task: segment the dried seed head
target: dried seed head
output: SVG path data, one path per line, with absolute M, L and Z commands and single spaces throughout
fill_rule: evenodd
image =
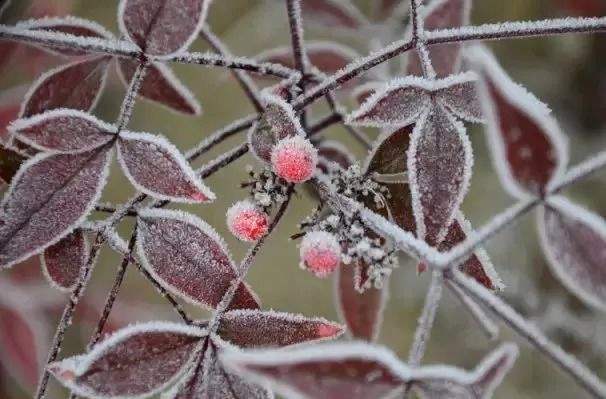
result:
M 322 278 L 327 276 L 335 270 L 339 265 L 341 261 L 341 249 L 338 241 L 335 235 L 324 231 L 314 231 L 306 234 L 301 244 L 300 248 L 301 266 L 309 270 L 317 276 Z
M 310 141 L 301 136 L 293 136 L 281 140 L 273 147 L 271 158 L 273 170 L 276 174 L 285 180 L 292 183 L 301 183 L 311 178 L 315 171 L 317 163 L 317 151 Z
M 268 217 L 266 213 L 261 210 L 248 200 L 237 202 L 228 209 L 227 214 L 227 225 L 232 234 L 242 241 L 256 241 L 268 232 Z

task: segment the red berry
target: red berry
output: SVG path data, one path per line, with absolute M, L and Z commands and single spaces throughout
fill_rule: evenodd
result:
M 245 200 L 236 203 L 229 208 L 227 212 L 227 225 L 232 234 L 242 241 L 256 241 L 268 232 L 268 218 L 267 214 L 254 205 L 251 201 Z
M 301 136 L 293 136 L 281 140 L 274 146 L 271 156 L 271 161 L 274 172 L 279 176 L 285 180 L 292 183 L 300 183 L 306 181 L 312 177 L 315 172 L 317 161 L 317 150 L 310 141 Z
M 333 234 L 322 231 L 315 231 L 305 235 L 300 247 L 300 253 L 302 266 L 309 270 L 318 277 L 325 277 L 332 273 L 341 263 L 341 249 L 337 239 Z

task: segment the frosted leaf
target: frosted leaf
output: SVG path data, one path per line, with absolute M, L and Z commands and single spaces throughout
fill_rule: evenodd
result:
M 449 366 L 429 366 L 413 371 L 413 388 L 421 399 L 440 399 L 444 398 L 455 399 L 488 399 L 492 397 L 494 391 L 511 368 L 517 357 L 518 353 L 517 345 L 512 344 L 505 344 L 490 353 L 471 373 Z
M 487 49 L 478 46 L 473 48 L 468 57 L 478 70 L 481 77 L 480 97 L 487 123 L 487 132 L 495 166 L 507 190 L 516 197 L 523 198 L 529 194 L 541 195 L 549 188 L 549 184 L 563 174 L 568 160 L 567 144 L 556 121 L 550 114 L 550 110 L 533 95 L 512 81 L 498 64 L 495 58 Z
M 168 55 L 186 49 L 196 37 L 206 17 L 208 6 L 211 0 L 120 0 L 118 20 L 121 32 L 129 37 L 144 53 L 152 55 Z
M 305 23 L 309 23 L 319 27 L 334 27 L 350 29 L 360 29 L 369 23 L 362 13 L 348 0 L 306 0 L 301 2 L 301 7 L 303 14 L 303 19 Z
M 109 147 L 101 147 L 91 151 L 74 154 L 40 154 L 24 163 L 17 173 L 2 203 L 2 222 L 0 226 L 0 266 L 7 267 L 19 262 L 55 243 L 75 228 L 88 214 L 98 199 L 106 180 L 111 153 Z
M 206 332 L 198 328 L 165 322 L 149 322 L 128 327 L 120 330 L 94 347 L 89 353 L 49 364 L 48 369 L 60 382 L 77 394 L 90 397 L 116 398 L 120 397 L 137 398 L 147 397 L 161 391 L 177 379 L 192 356 L 194 350 Z
M 384 183 L 388 190 L 389 194 L 385 199 L 390 218 L 405 231 L 415 234 L 416 232 L 416 223 L 412 203 L 412 196 L 409 184 L 403 183 Z
M 454 75 L 455 79 L 447 86 L 436 91 L 435 94 L 439 102 L 440 102 L 457 117 L 470 122 L 483 122 L 483 118 L 482 107 L 479 100 L 476 86 L 477 75 L 469 73 L 462 73 L 464 74 Z
M 162 399 L 196 399 L 200 398 L 211 399 L 270 399 L 274 396 L 267 390 L 261 386 L 250 383 L 238 375 L 224 368 L 218 358 L 218 353 L 224 344 L 215 339 L 210 341 L 203 360 L 197 364 L 185 375 L 184 379 L 163 396 Z
M 429 105 L 429 97 L 428 93 L 432 88 L 432 84 L 428 81 L 424 79 L 416 77 L 406 77 L 393 80 L 375 91 L 362 105 L 359 109 L 346 116 L 346 123 L 353 125 L 380 127 L 399 127 L 413 123 Z
M 24 300 L 23 302 L 15 301 L 15 294 L 5 290 L 9 287 L 2 287 L 4 297 L 0 303 L 0 362 L 5 372 L 15 379 L 28 391 L 33 390 L 38 382 L 40 372 L 43 362 L 44 351 L 46 350 L 47 332 L 41 318 L 29 308 L 22 305 L 30 298 L 18 298 Z
M 332 75 L 359 57 L 359 54 L 351 48 L 334 42 L 326 41 L 310 41 L 305 44 L 305 53 L 309 62 L 320 71 Z M 289 46 L 284 46 L 265 51 L 255 57 L 258 61 L 280 64 L 295 70 L 295 65 L 292 53 L 292 48 Z
M 226 352 L 222 355 L 223 362 L 229 368 L 253 381 L 266 381 L 280 394 L 287 398 L 340 399 L 362 399 L 387 397 L 400 389 L 407 376 L 407 368 L 389 351 L 380 347 L 358 343 L 323 344 L 287 350 L 259 350 L 246 353 Z
M 29 117 L 50 110 L 60 108 L 68 108 L 85 111 L 91 110 L 95 105 L 102 91 L 107 73 L 110 57 L 102 56 L 74 62 L 49 71 L 40 76 L 33 84 L 21 108 L 20 117 Z
M 606 312 L 606 223 L 603 218 L 559 196 L 550 198 L 548 204 L 538 213 L 538 222 L 542 246 L 553 272 L 568 289 L 586 303 Z
M 280 140 L 284 138 L 298 135 L 305 136 L 304 132 L 297 117 L 296 117 L 291 105 L 287 103 L 282 99 L 276 96 L 270 95 L 266 95 L 262 98 L 265 109 L 258 122 L 253 125 L 249 131 L 248 136 L 249 145 L 254 155 L 262 161 L 267 162 L 271 162 L 271 155 L 274 145 Z
M 340 142 L 331 140 L 321 141 L 317 146 L 318 154 L 318 160 L 317 167 L 325 173 L 337 166 L 345 170 L 355 162 L 355 158 L 351 152 L 344 146 Z
M 189 89 L 177 78 L 169 67 L 161 63 L 151 62 L 148 67 L 143 81 L 138 92 L 138 95 L 148 100 L 161 104 L 174 111 L 189 115 L 201 115 L 201 106 Z M 122 81 L 127 86 L 132 79 L 137 68 L 139 62 L 123 58 L 117 60 L 118 71 Z
M 395 174 L 407 172 L 407 157 L 406 152 L 408 149 L 411 135 L 413 131 L 414 125 L 407 125 L 407 126 L 392 130 L 387 131 L 381 134 L 373 144 L 372 148 L 366 160 L 364 170 L 369 174 Z
M 504 286 L 486 252 L 483 248 L 477 248 L 469 257 L 466 261 L 461 264 L 459 268 L 461 271 L 474 279 L 485 287 L 492 290 L 501 290 Z M 469 222 L 460 211 L 456 218 L 452 223 L 444 239 L 438 246 L 439 251 L 444 252 L 448 251 L 457 245 L 463 243 L 467 238 L 473 234 L 470 222 Z
M 302 315 L 272 311 L 250 310 L 234 310 L 225 313 L 222 317 L 219 324 L 218 333 L 222 339 L 236 346 L 249 348 L 254 347 L 279 347 L 314 341 L 338 338 L 342 333 L 345 327 L 322 318 L 309 318 Z
M 383 316 L 384 309 L 388 296 L 387 284 L 381 289 L 371 287 L 361 292 L 355 289 L 356 283 L 356 271 L 354 266 L 350 265 L 341 265 L 336 276 L 335 286 L 336 302 L 340 317 L 347 325 L 347 331 L 350 336 L 354 338 L 372 342 L 376 341 L 380 332 Z
M 471 145 L 462 125 L 457 121 L 439 104 L 435 104 L 424 113 L 414 129 L 408 153 L 408 171 L 418 237 L 425 240 L 432 245 L 437 244 L 454 217 L 466 193 L 471 177 L 471 168 L 473 161 Z
M 234 263 L 231 259 L 224 241 L 207 223 L 192 215 L 183 212 L 154 209 L 149 209 L 139 212 L 139 233 L 137 237 L 137 249 L 145 267 L 162 285 L 178 295 L 195 304 L 210 308 L 216 308 L 233 280 L 237 277 Z M 231 304 L 231 309 L 241 308 L 254 309 L 259 308 L 258 300 L 249 288 L 242 282 Z
M 471 0 L 435 0 L 428 5 L 422 12 L 424 21 L 424 30 L 434 30 L 465 26 L 469 24 L 471 7 Z M 428 47 L 429 57 L 436 72 L 439 77 L 444 77 L 456 72 L 460 69 L 461 59 L 460 55 L 462 43 L 449 43 L 433 45 Z M 407 74 L 422 76 L 423 74 L 418 53 L 410 54 L 407 70 Z
M 78 281 L 80 275 L 80 271 L 87 261 L 89 248 L 86 238 L 82 230 L 76 229 L 75 231 L 66 236 L 56 243 L 47 248 L 41 256 L 41 263 L 44 274 L 52 285 L 56 288 L 65 291 L 71 291 Z
M 101 121 L 87 113 L 69 109 L 58 109 L 14 121 L 9 127 L 9 131 L 26 144 L 42 151 L 73 152 L 87 151 L 105 144 L 115 138 L 115 127 Z
M 5 184 L 10 184 L 13 178 L 23 163 L 26 159 L 23 155 L 13 150 L 0 145 L 0 178 Z
M 163 137 L 145 133 L 138 133 L 122 131 L 118 140 L 118 159 L 123 170 L 133 185 L 139 190 L 157 199 L 181 202 L 206 202 L 214 200 L 215 196 L 202 182 L 197 176 L 178 149 Z
M 114 39 L 113 35 L 107 30 L 96 22 L 72 16 L 64 17 L 46 17 L 39 19 L 18 22 L 17 27 L 35 31 L 39 30 L 51 32 L 56 32 L 90 38 Z M 53 53 L 69 56 L 87 55 L 86 51 L 72 49 L 68 47 L 54 47 L 49 45 L 45 45 L 40 48 L 49 50 Z

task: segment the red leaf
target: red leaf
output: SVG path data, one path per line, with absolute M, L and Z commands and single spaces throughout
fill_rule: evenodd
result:
M 126 35 L 146 53 L 152 55 L 167 55 L 183 50 L 188 47 L 197 35 L 206 17 L 209 0 L 122 0 L 119 6 L 119 22 L 122 33 Z
M 538 222 L 542 245 L 547 258 L 553 271 L 563 284 L 573 293 L 588 304 L 606 311 L 606 223 L 603 218 L 583 208 L 568 201 L 562 197 L 553 197 L 539 214 Z
M 564 172 L 567 161 L 567 147 L 563 136 L 556 122 L 550 114 L 549 108 L 523 88 L 512 81 L 501 68 L 494 57 L 488 50 L 478 47 L 470 53 L 470 58 L 479 69 L 483 82 L 480 92 L 483 108 L 487 121 L 487 129 L 495 166 L 507 190 L 514 196 L 523 197 L 529 193 L 533 195 L 541 195 L 548 189 L 551 182 Z
M 351 93 L 351 97 L 355 100 L 358 105 L 361 105 L 375 93 L 379 89 L 382 87 L 382 83 L 375 81 L 370 81 L 372 82 L 367 82 L 357 86 Z
M 436 90 L 435 94 L 439 102 L 441 103 L 456 116 L 464 120 L 471 122 L 484 122 L 482 108 L 478 95 L 476 84 L 477 76 L 472 73 L 463 73 L 456 75 L 452 75 L 448 78 L 440 81 L 445 86 Z
M 158 279 L 161 284 L 192 303 L 215 309 L 237 275 L 235 266 L 221 237 L 207 224 L 195 216 L 177 211 L 151 209 L 139 212 L 139 233 L 137 239 L 137 248 L 145 267 Z M 255 309 L 260 307 L 256 297 L 243 282 L 236 292 L 231 308 L 240 308 Z
M 88 20 L 72 16 L 65 17 L 45 17 L 40 19 L 27 21 L 20 24 L 21 27 L 30 30 L 36 30 L 62 33 L 82 37 L 92 38 L 113 39 L 113 35 L 102 26 L 95 22 Z M 46 45 L 44 47 L 40 46 L 42 48 L 61 55 L 72 56 L 86 55 L 88 52 L 57 46 L 55 47 Z
M 463 126 L 457 121 L 439 104 L 435 104 L 424 113 L 414 129 L 408 153 L 408 166 L 414 213 L 417 227 L 417 236 L 425 240 L 432 245 L 439 243 L 457 212 L 467 190 L 471 176 L 471 166 L 473 162 L 471 147 Z
M 460 270 L 474 279 L 487 288 L 493 290 L 499 290 L 503 288 L 503 284 L 496 272 L 493 265 L 484 249 L 480 248 L 473 252 L 471 256 L 460 266 Z M 446 252 L 464 241 L 473 233 L 470 222 L 460 213 L 452 223 L 445 238 L 438 246 L 439 251 Z
M 214 340 L 208 344 L 208 345 L 202 361 L 194 365 L 179 383 L 174 386 L 166 395 L 165 399 L 197 399 L 201 398 L 210 399 L 268 399 L 274 397 L 268 391 L 261 386 L 248 382 L 238 375 L 226 370 L 218 359 L 218 353 L 222 345 Z
M 38 381 L 42 358 L 40 356 L 45 349 L 45 336 L 42 323 L 35 318 L 40 316 L 32 313 L 31 309 L 21 309 L 23 307 L 4 301 L 0 305 L 0 361 L 5 371 L 18 381 L 21 385 L 29 391 L 34 389 Z M 3 287 L 3 292 L 8 295 L 6 291 L 7 287 Z
M 12 121 L 18 118 L 22 100 L 28 89 L 27 85 L 22 85 L 20 86 L 12 87 L 1 91 L 0 96 L 0 141 L 6 142 L 8 136 L 8 132 L 7 128 Z
M 274 146 L 281 139 L 292 136 L 301 135 L 305 135 L 298 118 L 296 117 L 291 105 L 287 103 L 282 99 L 276 96 L 270 95 L 263 96 L 264 110 L 259 121 L 254 124 L 249 131 L 248 136 L 249 145 L 254 155 L 260 160 L 264 162 L 271 162 L 271 153 Z
M 25 162 L 26 158 L 22 155 L 15 151 L 4 147 L 0 145 L 0 178 L 5 184 L 10 184 L 13 178 L 23 163 Z
M 66 359 L 49 365 L 49 369 L 59 381 L 78 394 L 89 397 L 137 397 L 141 395 L 150 396 L 163 390 L 175 380 L 191 358 L 205 331 L 194 327 L 164 322 L 151 322 L 125 328 L 98 344 L 87 354 Z
M 225 313 L 220 322 L 218 333 L 222 339 L 240 347 L 259 347 L 286 346 L 301 343 L 335 338 L 342 334 L 344 327 L 322 318 L 310 318 L 300 315 L 272 311 L 250 310 L 235 310 Z
M 23 164 L 14 178 L 10 188 L 5 197 L 2 206 L 3 217 L 0 226 L 0 266 L 8 267 L 37 253 L 56 242 L 74 229 L 88 214 L 98 199 L 107 177 L 111 151 L 107 146 L 76 154 L 40 154 Z
M 306 0 L 301 2 L 301 6 L 304 21 L 308 22 L 320 27 L 359 29 L 369 23 L 361 12 L 348 0 Z
M 455 398 L 462 399 L 491 398 L 494 391 L 511 368 L 517 357 L 518 353 L 517 347 L 512 344 L 505 344 L 492 352 L 471 372 L 466 372 L 449 366 L 429 366 L 419 369 L 417 373 L 413 372 L 413 388 L 421 399 Z
M 363 399 L 388 397 L 403 386 L 406 369 L 392 353 L 382 348 L 358 343 L 360 344 L 339 344 L 319 345 L 288 350 L 253 351 L 249 353 L 225 353 L 222 357 L 224 364 L 240 374 L 255 380 L 267 380 L 277 392 L 288 398 L 339 399 Z
M 400 127 L 411 124 L 417 120 L 423 111 L 429 104 L 429 93 L 432 89 L 432 83 L 424 79 L 415 77 L 406 77 L 394 80 L 375 90 L 373 94 L 368 97 L 359 109 L 353 112 L 347 116 L 346 122 L 351 125 L 358 125 L 376 127 Z
M 436 0 L 428 5 L 424 14 L 424 29 L 429 30 L 434 30 L 458 27 L 469 25 L 471 5 L 471 0 Z M 439 77 L 445 77 L 453 73 L 459 72 L 461 61 L 460 52 L 462 44 L 458 43 L 432 45 L 428 47 L 429 55 L 433 66 L 436 72 Z M 415 75 L 419 76 L 423 75 L 420 62 L 418 55 L 415 53 L 410 55 L 407 70 L 407 74 Z
M 13 58 L 12 56 L 15 51 L 18 47 L 17 42 L 6 40 L 0 40 L 0 71 L 4 70 L 4 67 L 8 65 Z
M 161 63 L 150 63 L 148 67 L 143 81 L 139 90 L 138 95 L 146 99 L 163 105 L 174 111 L 190 115 L 201 115 L 201 106 L 189 89 L 177 78 L 169 67 Z M 132 79 L 138 65 L 138 62 L 126 59 L 117 59 L 119 75 L 126 86 Z
M 22 106 L 20 117 L 27 117 L 41 113 L 45 111 L 60 108 L 70 108 L 84 111 L 88 111 L 94 107 L 103 87 L 109 62 L 111 58 L 104 56 L 75 62 L 58 68 L 41 75 L 32 87 Z
M 87 151 L 102 146 L 115 138 L 115 127 L 101 121 L 87 113 L 75 110 L 59 109 L 50 111 L 28 118 L 20 119 L 12 123 L 9 129 L 11 133 L 16 135 L 19 140 L 30 146 L 42 151 L 75 152 Z
M 358 285 L 356 282 L 356 268 L 352 265 L 340 265 L 336 280 L 336 300 L 341 318 L 346 322 L 348 329 L 348 333 L 354 338 L 360 339 L 371 342 L 376 341 L 380 332 L 383 316 L 384 309 L 388 295 L 387 282 L 382 289 L 378 289 L 371 287 L 361 292 L 354 288 Z
M 88 257 L 88 244 L 85 236 L 82 230 L 78 229 L 60 240 L 46 249 L 41 257 L 41 262 L 44 274 L 55 288 L 62 290 L 71 291 L 79 279 L 80 271 L 87 261 Z
M 215 196 L 202 182 L 175 146 L 168 142 L 164 137 L 152 135 L 147 133 L 138 133 L 122 131 L 118 140 L 118 158 L 124 172 L 135 187 L 140 191 L 159 199 L 180 202 L 206 202 L 214 200 Z

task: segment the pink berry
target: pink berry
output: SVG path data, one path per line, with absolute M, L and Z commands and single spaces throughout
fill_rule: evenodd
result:
M 300 183 L 306 181 L 312 177 L 315 171 L 317 163 L 317 150 L 310 141 L 303 137 L 298 135 L 280 140 L 273 148 L 271 156 L 271 161 L 274 172 L 285 180 L 292 183 Z
M 232 234 L 242 241 L 256 241 L 268 232 L 268 218 L 267 214 L 254 205 L 251 201 L 245 200 L 236 203 L 229 208 L 227 212 L 227 225 Z
M 300 253 L 302 265 L 318 277 L 322 278 L 327 276 L 335 270 L 341 264 L 341 249 L 337 239 L 333 234 L 322 231 L 315 231 L 305 235 L 300 247 Z

